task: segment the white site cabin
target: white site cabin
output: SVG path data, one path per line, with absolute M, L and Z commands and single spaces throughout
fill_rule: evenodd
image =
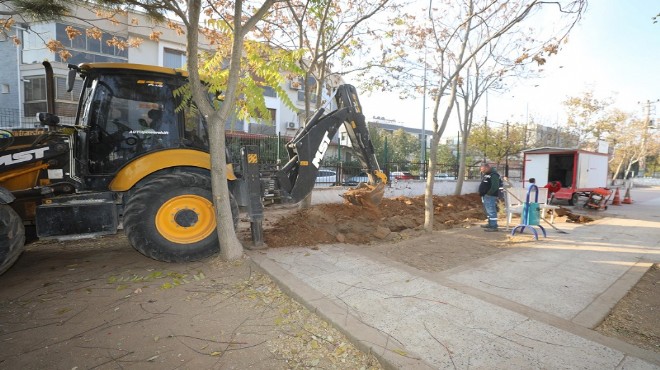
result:
M 523 186 L 527 187 L 529 178 L 535 178 L 537 186 L 542 187 L 552 181 L 560 181 L 561 189 L 554 194 L 554 199 L 568 200 L 570 205 L 576 205 L 580 196 L 589 196 L 594 189 L 607 186 L 608 172 L 608 154 L 574 149 L 552 148 L 540 148 L 524 151 Z

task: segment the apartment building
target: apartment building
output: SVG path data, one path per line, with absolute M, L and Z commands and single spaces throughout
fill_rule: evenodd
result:
M 0 63 L 4 66 L 0 70 L 0 128 L 29 128 L 38 125 L 35 114 L 46 111 L 46 95 L 44 69 L 41 63 L 45 60 L 50 61 L 54 67 L 58 113 L 65 120 L 73 120 L 82 82 L 77 80 L 73 92 L 66 92 L 67 63 L 76 64 L 87 62 L 112 62 L 145 64 L 176 68 L 186 67 L 186 37 L 163 25 L 154 25 L 141 13 L 133 12 L 117 17 L 118 23 L 102 20 L 94 21 L 93 25 L 104 31 L 101 40 L 86 36 L 86 31 L 91 26 L 76 19 L 96 19 L 96 14 L 84 8 L 78 8 L 74 17 L 65 20 L 40 23 L 16 23 L 4 39 L 0 39 Z M 264 97 L 271 116 L 262 119 L 234 120 L 227 121 L 227 129 L 257 134 L 293 136 L 303 122 L 304 100 L 304 86 L 299 80 L 286 82 L 285 90 L 296 106 L 294 111 L 285 105 L 272 88 L 264 87 Z M 58 53 L 47 49 L 44 43 L 51 39 L 59 41 L 70 51 L 71 57 L 65 62 Z M 135 38 L 143 39 L 140 47 L 121 49 L 106 42 L 114 38 L 123 41 Z M 81 33 L 77 38 L 69 39 L 66 29 L 70 25 Z M 154 40 L 149 37 L 153 31 L 160 33 L 159 39 Z M 21 42 L 17 46 L 10 37 L 15 35 Z M 200 49 L 209 48 L 201 40 Z

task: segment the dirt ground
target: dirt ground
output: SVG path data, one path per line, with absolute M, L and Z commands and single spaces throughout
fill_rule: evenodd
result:
M 614 308 L 607 319 L 595 329 L 606 335 L 615 337 L 646 349 L 660 353 L 660 265 L 654 264 L 640 280 L 636 285 Z
M 424 222 L 424 197 L 410 197 L 384 198 L 378 208 L 366 208 L 349 204 L 322 204 L 303 210 L 292 208 L 286 216 L 265 225 L 265 241 L 269 247 L 294 246 L 308 246 L 338 242 L 359 245 L 385 241 L 390 242 L 421 234 Z M 478 193 L 467 195 L 434 197 L 434 230 L 443 230 L 481 220 L 485 218 Z
M 3 348 L 0 354 L 0 369 L 254 369 L 336 368 L 379 369 L 380 365 L 375 358 L 358 351 L 339 332 L 287 296 L 266 276 L 254 270 L 247 259 L 228 264 L 215 258 L 187 264 L 169 264 L 148 259 L 132 249 L 123 234 L 96 239 L 64 242 L 40 242 L 31 245 L 14 267 L 1 277 L 3 287 L 0 291 L 0 338 Z
M 71 369 L 119 368 L 148 369 L 206 368 L 223 369 L 294 369 L 298 368 L 381 369 L 375 358 L 359 351 L 338 331 L 281 292 L 270 279 L 254 269 L 247 259 L 228 264 L 215 258 L 186 264 L 167 264 L 148 259 L 132 249 L 123 234 L 95 239 L 61 242 L 39 242 L 31 244 L 15 266 L 0 278 L 0 340 L 4 346 L 0 358 L 0 368 L 40 369 L 44 368 Z M 268 207 L 265 212 L 265 240 L 270 247 L 295 246 L 314 248 L 320 244 L 340 242 L 355 244 L 355 248 L 368 248 L 425 271 L 440 271 L 514 247 L 524 247 L 524 243 L 507 237 L 505 233 L 485 233 L 475 225 L 484 219 L 478 195 L 439 197 L 435 199 L 435 233 L 423 233 L 423 197 L 386 199 L 378 210 L 335 204 L 319 205 L 306 210 L 283 206 Z M 239 226 L 239 238 L 249 240 L 248 222 L 244 219 Z

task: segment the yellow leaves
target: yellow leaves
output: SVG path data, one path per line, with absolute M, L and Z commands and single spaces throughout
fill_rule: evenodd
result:
M 83 34 L 82 33 L 80 30 L 79 30 L 71 26 L 67 26 L 65 29 L 65 31 L 69 40 L 72 40 L 77 37 Z
M 395 353 L 399 354 L 401 356 L 406 356 L 408 355 L 407 352 L 401 349 L 393 349 L 395 350 L 391 350 Z
M 185 34 L 185 33 L 182 27 L 178 24 L 170 20 L 167 23 L 168 28 L 175 31 L 177 35 L 179 35 L 180 36 Z
M 121 291 L 129 288 L 131 283 L 141 283 L 148 282 L 159 279 L 170 279 L 160 285 L 160 289 L 166 290 L 171 289 L 177 286 L 190 283 L 188 274 L 184 274 L 177 272 L 169 272 L 165 273 L 161 271 L 152 271 L 146 275 L 139 275 L 135 274 L 127 276 L 110 276 L 107 280 L 107 284 L 119 284 L 116 288 L 117 291 Z M 192 276 L 195 281 L 200 281 L 206 278 L 205 274 L 200 271 Z M 133 291 L 134 294 L 142 293 L 142 289 L 138 288 Z
M 528 57 L 529 59 L 529 54 L 527 53 L 525 53 L 523 54 L 515 60 L 516 65 L 517 64 L 520 64 L 526 60 Z
M 160 271 L 154 271 L 147 275 L 146 279 L 150 280 L 151 279 L 155 279 L 163 277 L 163 273 Z
M 68 60 L 71 56 L 71 54 L 68 50 L 64 49 L 64 48 L 63 44 L 59 41 L 51 39 L 46 44 L 46 46 L 49 51 L 58 53 L 62 60 L 64 61 Z
M 72 310 L 70 309 L 72 308 L 64 307 L 66 308 L 62 308 L 57 311 L 57 315 L 62 315 Z
M 139 26 L 139 20 L 136 18 L 131 18 L 131 22 L 130 20 L 131 25 L 137 26 L 138 24 Z
M 7 30 L 8 30 L 14 25 L 15 21 L 14 19 L 10 17 L 11 18 L 0 18 L 0 30 L 6 31 Z
M 548 53 L 548 55 L 550 55 L 557 54 L 559 45 L 555 44 L 549 44 L 544 47 L 544 51 Z
M 106 44 L 109 46 L 114 46 L 120 50 L 123 50 L 127 48 L 129 46 L 128 45 L 127 41 L 122 40 L 115 37 L 114 37 L 106 42 Z
M 536 62 L 537 62 L 538 65 L 544 65 L 546 61 L 547 60 L 540 55 L 536 55 L 531 59 Z
M 52 39 L 46 43 L 46 45 L 47 49 L 52 52 L 56 52 L 62 49 L 63 49 L 63 44 L 59 41 Z
M 154 41 L 158 41 L 160 40 L 160 36 L 164 33 L 163 32 L 153 30 L 149 36 L 150 40 Z
M 88 38 L 97 39 L 95 40 L 100 40 L 102 37 L 103 32 L 97 27 L 93 27 L 86 30 L 86 34 Z
M 128 45 L 135 48 L 139 47 L 144 41 L 142 38 L 134 37 L 130 37 L 128 40 Z

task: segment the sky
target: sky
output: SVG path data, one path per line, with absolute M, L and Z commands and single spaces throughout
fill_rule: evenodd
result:
M 660 21 L 654 25 L 652 17 L 660 12 L 660 3 L 656 0 L 590 0 L 586 13 L 581 21 L 573 30 L 559 54 L 548 59 L 539 78 L 517 81 L 511 89 L 503 93 L 489 93 L 487 99 L 482 99 L 475 113 L 475 119 L 482 120 L 487 111 L 488 119 L 498 122 L 513 121 L 523 122 L 527 119 L 549 126 L 562 125 L 565 120 L 565 109 L 561 102 L 570 96 L 581 96 L 584 91 L 593 90 L 596 98 L 613 98 L 617 108 L 643 116 L 643 102 L 660 100 Z M 380 116 L 400 122 L 409 127 L 422 128 L 423 99 L 400 100 L 396 94 L 375 93 L 359 96 L 366 117 Z M 431 99 L 427 97 L 426 130 L 431 128 Z M 457 125 L 451 122 L 444 136 L 456 136 Z M 660 118 L 660 102 L 657 102 L 655 111 Z

